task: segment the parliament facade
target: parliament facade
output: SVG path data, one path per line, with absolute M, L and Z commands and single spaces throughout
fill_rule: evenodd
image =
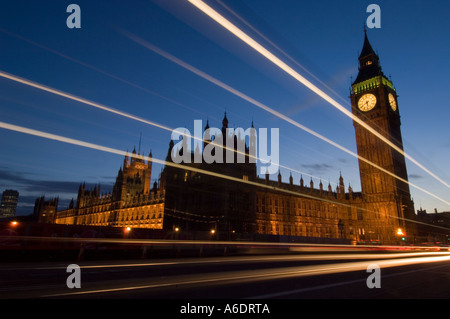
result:
M 111 193 L 101 195 L 100 188 L 86 189 L 86 185 L 80 185 L 76 201 L 71 203 L 68 209 L 60 211 L 54 210 L 53 216 L 46 214 L 45 221 L 62 224 L 132 227 L 189 231 L 215 231 L 219 233 L 244 233 L 295 236 L 312 239 L 330 238 L 358 242 L 398 243 L 400 236 L 412 242 L 416 233 L 414 225 L 414 205 L 411 199 L 404 156 L 368 131 L 365 123 L 394 144 L 399 150 L 403 149 L 400 127 L 400 118 L 396 91 L 391 81 L 383 74 L 378 57 L 365 34 L 364 44 L 359 59 L 359 73 L 352 85 L 350 98 L 354 120 L 361 184 L 361 192 L 354 192 L 350 186 L 345 186 L 344 178 L 340 175 L 338 185 L 334 188 L 330 185 L 314 185 L 313 181 L 296 180 L 291 175 L 288 182 L 283 182 L 279 172 L 277 180 L 270 180 L 268 174 L 262 178 L 257 175 L 256 163 L 250 160 L 249 147 L 245 146 L 245 161 L 241 163 L 190 163 L 175 166 L 173 159 L 173 140 L 170 143 L 165 166 L 157 182 L 151 185 L 152 167 L 152 155 L 145 156 L 135 151 L 125 156 Z M 228 120 L 225 114 L 222 124 L 222 133 L 226 134 Z M 236 137 L 231 145 L 225 145 L 236 149 Z M 207 137 L 203 142 L 204 146 L 211 142 Z

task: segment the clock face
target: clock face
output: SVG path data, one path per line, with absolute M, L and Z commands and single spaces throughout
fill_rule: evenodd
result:
M 358 108 L 362 111 L 366 112 L 369 111 L 375 107 L 377 100 L 374 94 L 365 94 L 359 99 L 358 104 Z
M 394 95 L 391 93 L 390 92 L 388 96 L 389 102 L 389 103 L 393 111 L 396 111 L 397 109 L 397 105 Z

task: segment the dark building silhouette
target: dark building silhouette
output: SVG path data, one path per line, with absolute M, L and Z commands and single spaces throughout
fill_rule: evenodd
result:
M 419 235 L 422 240 L 422 243 L 427 244 L 434 243 L 446 245 L 450 245 L 450 212 L 438 212 L 436 208 L 433 213 L 429 213 L 421 208 L 417 212 L 417 218 L 418 224 L 417 226 Z
M 55 222 L 56 214 L 58 207 L 59 198 L 56 198 L 48 200 L 45 199 L 45 195 L 36 199 L 33 213 L 34 219 L 41 223 L 53 223 Z

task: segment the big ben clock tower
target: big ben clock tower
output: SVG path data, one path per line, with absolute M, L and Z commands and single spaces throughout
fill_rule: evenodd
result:
M 358 155 L 360 156 L 359 163 L 362 193 L 364 203 L 363 223 L 365 240 L 377 240 L 382 243 L 400 243 L 405 240 L 413 241 L 415 233 L 414 223 L 410 222 L 414 217 L 414 207 L 410 194 L 405 160 L 404 156 L 356 122 L 354 121 Z M 396 91 L 392 83 L 383 73 L 379 62 L 379 58 L 371 46 L 365 30 L 364 44 L 359 59 L 359 72 L 357 78 L 352 84 L 351 98 L 352 113 L 386 138 L 403 151 L 403 146 L 400 128 L 401 124 Z

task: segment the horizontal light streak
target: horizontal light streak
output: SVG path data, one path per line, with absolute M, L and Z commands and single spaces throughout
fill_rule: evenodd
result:
M 196 265 L 213 264 L 236 263 L 284 262 L 320 261 L 333 260 L 391 259 L 397 258 L 416 257 L 432 257 L 446 255 L 450 253 L 438 252 L 392 253 L 361 253 L 357 252 L 366 250 L 353 246 L 351 246 L 356 253 L 346 254 L 342 254 L 342 248 L 334 249 L 335 254 L 310 254 L 278 256 L 249 256 L 227 257 L 188 258 L 164 260 L 151 262 L 136 262 L 132 263 L 126 262 L 121 263 L 119 262 L 110 263 L 80 264 L 81 269 L 99 269 L 145 267 L 152 267 L 174 265 Z M 33 266 L 15 267 L 14 269 L 26 270 L 27 269 L 39 270 L 58 269 L 67 269 L 66 263 L 59 266 Z M 6 267 L 0 267 L 0 271 L 8 271 L 13 269 L 6 265 Z M 231 242 L 236 245 L 245 245 L 247 242 Z M 259 243 L 260 246 L 265 247 L 267 243 Z M 208 242 L 208 245 L 212 245 L 214 242 Z M 127 243 L 125 239 L 123 243 Z
M 338 244 L 323 244 L 284 242 L 237 241 L 211 240 L 189 240 L 185 239 L 181 240 L 173 239 L 145 239 L 123 238 L 111 238 L 53 237 L 31 236 L 10 236 L 2 235 L 0 239 L 7 241 L 18 241 L 20 240 L 44 242 L 81 243 L 93 243 L 139 245 L 147 246 L 158 245 L 170 247 L 210 246 L 208 247 L 231 246 L 251 248 L 273 249 L 271 248 L 287 249 L 292 252 L 296 253 L 300 252 L 305 253 L 311 252 L 318 253 L 336 253 L 345 256 L 344 252 L 353 252 L 357 253 L 366 252 L 371 252 L 364 257 L 375 256 L 383 256 L 387 257 L 389 255 L 379 255 L 385 252 L 392 252 L 388 254 L 397 258 L 404 256 L 422 256 L 450 255 L 449 247 L 433 246 L 405 246 L 383 245 L 360 245 Z
M 364 162 L 393 177 L 423 192 L 450 206 L 450 202 L 447 201 L 419 186 L 414 184 L 379 166 L 367 159 L 355 153 L 341 145 L 335 142 L 315 131 L 301 124 L 289 117 L 252 98 L 236 89 L 228 85 L 206 73 L 185 62 L 150 43 L 126 31 L 119 31 L 124 35 L 139 44 L 175 63 L 189 71 L 220 87 L 237 96 L 261 109 L 262 109 L 314 136 L 327 143 Z
M 89 290 L 47 295 L 45 297 L 86 295 L 91 294 L 116 292 L 147 289 L 161 288 L 175 286 L 181 286 L 205 284 L 228 284 L 236 282 L 240 283 L 292 278 L 323 275 L 366 270 L 369 265 L 376 264 L 381 268 L 387 268 L 446 261 L 450 261 L 450 256 L 437 256 L 435 257 L 422 257 L 398 259 L 378 260 L 317 265 L 275 268 L 237 271 L 217 273 L 199 274 L 171 278 L 167 278 L 162 282 L 155 281 L 151 283 L 143 285 L 115 287 L 104 289 Z
M 219 24 L 237 37 L 252 48 L 277 66 L 285 72 L 319 96 L 347 116 L 370 132 L 398 152 L 407 158 L 434 178 L 447 187 L 450 187 L 450 185 L 429 170 L 397 146 L 359 118 L 355 116 L 343 106 L 302 76 L 257 42 L 225 18 L 212 8 L 200 0 L 187 0 L 192 4 Z

